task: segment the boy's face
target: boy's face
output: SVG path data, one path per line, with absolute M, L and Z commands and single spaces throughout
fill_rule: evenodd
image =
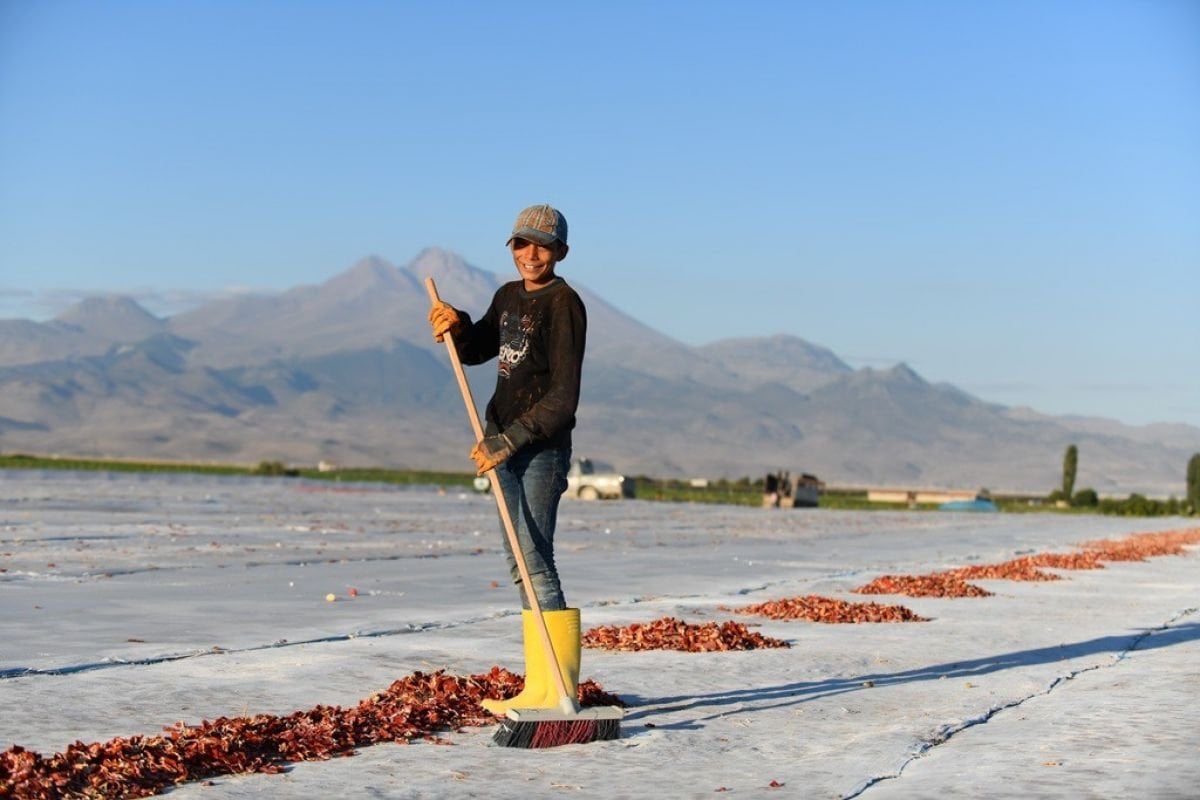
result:
M 566 246 L 557 243 L 547 246 L 521 238 L 514 238 L 510 245 L 515 266 L 524 283 L 525 290 L 532 291 L 549 285 L 555 278 L 555 266 L 566 254 Z

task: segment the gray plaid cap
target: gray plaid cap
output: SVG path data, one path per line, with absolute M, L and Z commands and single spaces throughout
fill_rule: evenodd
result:
M 549 245 L 557 240 L 566 245 L 568 233 L 567 221 L 560 211 L 547 204 L 537 204 L 522 210 L 516 220 L 510 238 L 506 244 L 510 244 L 514 238 L 522 238 L 543 245 Z

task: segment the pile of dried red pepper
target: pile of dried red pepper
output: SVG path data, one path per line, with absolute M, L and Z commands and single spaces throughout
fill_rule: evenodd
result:
M 1100 540 L 1085 542 L 1083 546 L 1085 550 L 1098 553 L 1101 560 L 1116 561 L 1141 561 L 1148 557 L 1184 554 L 1184 545 L 1200 543 L 1200 528 L 1181 530 L 1135 534 L 1120 540 Z
M 856 603 L 814 595 L 808 595 L 765 602 L 734 609 L 735 613 L 754 614 L 782 620 L 800 619 L 829 624 L 852 623 L 917 622 L 928 620 L 899 605 L 886 605 L 872 602 Z
M 1023 557 L 1019 560 L 1025 561 L 1036 567 L 1048 567 L 1072 570 L 1103 569 L 1099 552 L 1093 551 L 1084 551 L 1073 553 L 1042 553 Z
M 969 583 L 960 578 L 947 573 L 934 573 L 925 575 L 882 575 L 865 585 L 851 590 L 859 594 L 899 594 L 915 597 L 980 597 L 989 596 L 993 593 Z
M 1046 581 L 1059 579 L 1058 575 L 1041 571 L 1038 567 L 1050 567 L 1064 569 L 1090 569 L 1103 568 L 1102 561 L 1141 561 L 1148 557 L 1184 554 L 1184 545 L 1200 543 L 1200 528 L 1182 530 L 1134 534 L 1122 539 L 1085 542 L 1080 553 L 1042 553 L 1023 557 L 996 564 L 975 565 L 924 575 L 884 575 L 852 591 L 862 594 L 899 594 L 918 597 L 981 597 L 993 594 L 966 581 L 973 579 L 1000 579 L 1022 581 Z
M 692 652 L 706 652 L 791 647 L 786 641 L 770 638 L 749 630 L 744 624 L 735 622 L 692 624 L 673 617 L 665 617 L 649 623 L 636 623 L 626 626 L 602 626 L 588 630 L 582 637 L 583 645 L 590 648 L 626 651 L 669 650 Z
M 133 798 L 154 795 L 175 784 L 232 773 L 278 773 L 286 763 L 352 755 L 355 748 L 385 742 L 407 743 L 419 737 L 444 744 L 435 734 L 465 727 L 492 725 L 496 719 L 479 705 L 482 699 L 512 696 L 521 690 L 524 678 L 496 666 L 489 673 L 460 677 L 440 671 L 429 674 L 417 672 L 392 684 L 388 689 L 360 702 L 356 707 L 319 706 L 285 716 L 224 717 L 192 726 L 178 724 L 159 736 L 136 736 L 89 744 L 78 742 L 50 758 L 15 746 L 0 754 L 0 798 L 19 800 L 53 800 L 70 797 L 99 798 Z M 624 705 L 590 680 L 579 686 L 580 705 Z
M 965 580 L 978 579 L 1000 579 L 1022 581 L 1051 581 L 1060 579 L 1059 575 L 1040 570 L 1037 565 L 1028 557 L 1023 557 L 995 564 L 983 564 L 966 566 L 948 570 L 945 574 Z

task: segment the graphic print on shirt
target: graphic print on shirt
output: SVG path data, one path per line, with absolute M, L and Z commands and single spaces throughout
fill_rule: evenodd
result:
M 506 379 L 510 377 L 513 368 L 520 364 L 528 354 L 532 335 L 535 328 L 535 319 L 529 314 L 518 315 L 506 311 L 501 314 L 500 325 L 500 344 L 498 358 L 498 370 L 499 376 Z

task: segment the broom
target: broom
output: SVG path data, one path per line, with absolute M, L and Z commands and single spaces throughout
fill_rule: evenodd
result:
M 487 473 L 497 504 L 506 535 L 515 559 L 541 644 L 548 659 L 548 674 L 552 677 L 559 696 L 559 709 L 510 709 L 492 739 L 500 746 L 522 748 L 542 748 L 619 738 L 623 709 L 613 706 L 581 709 L 575 697 L 569 696 L 559 663 L 531 580 L 502 488 L 493 468 Z M 451 333 L 443 336 L 477 442 L 484 438 L 484 433 L 467 379 Z M 425 282 L 431 304 L 440 302 L 433 278 L 428 276 Z

